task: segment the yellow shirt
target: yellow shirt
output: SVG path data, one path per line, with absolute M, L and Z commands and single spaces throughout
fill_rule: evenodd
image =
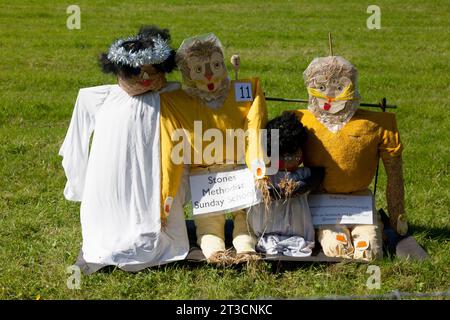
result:
M 206 106 L 199 98 L 190 96 L 182 90 L 179 90 L 160 94 L 161 104 L 161 180 L 162 214 L 167 215 L 169 211 L 166 205 L 168 198 L 174 198 L 179 185 L 183 170 L 183 164 L 174 163 L 171 158 L 172 150 L 180 146 L 181 140 L 172 142 L 172 134 L 178 129 L 188 130 L 188 139 L 191 150 L 191 167 L 208 166 L 213 164 L 205 162 L 202 156 L 202 152 L 209 152 L 208 146 L 215 140 L 201 142 L 202 138 L 196 136 L 194 142 L 194 121 L 201 121 L 201 131 L 196 130 L 203 135 L 206 130 L 214 128 L 223 135 L 223 148 L 222 153 L 218 152 L 215 163 L 235 163 L 240 160 L 245 160 L 249 168 L 254 160 L 263 161 L 263 154 L 259 139 L 238 139 L 234 139 L 234 151 L 226 153 L 226 129 L 240 129 L 244 130 L 251 129 L 257 130 L 265 127 L 267 120 L 267 110 L 264 95 L 258 79 L 253 78 L 249 80 L 239 80 L 238 83 L 251 83 L 253 101 L 236 101 L 235 92 L 235 81 L 231 81 L 229 93 L 223 105 L 216 109 Z M 243 140 L 249 140 L 248 144 L 244 142 L 245 150 L 245 159 L 236 159 L 236 149 Z
M 400 156 L 403 148 L 397 127 L 395 114 L 390 113 L 376 112 L 358 109 L 349 122 L 337 133 L 333 133 L 317 120 L 309 110 L 299 110 L 295 111 L 299 119 L 306 128 L 308 133 L 308 138 L 303 150 L 305 166 L 324 166 L 326 171 L 323 186 L 326 192 L 333 193 L 347 193 L 361 191 L 368 188 L 375 174 L 379 156 L 383 159 Z

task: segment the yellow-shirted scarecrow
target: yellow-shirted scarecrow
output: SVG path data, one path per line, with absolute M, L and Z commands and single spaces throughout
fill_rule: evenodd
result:
M 323 193 L 356 194 L 370 193 L 368 188 L 375 175 L 378 160 L 381 156 L 387 175 L 387 188 L 386 193 L 390 222 L 394 230 L 403 235 L 407 232 L 404 207 L 404 189 L 402 173 L 402 146 L 394 114 L 368 111 L 358 108 L 360 98 L 357 86 L 357 70 L 351 63 L 339 56 L 328 56 L 314 59 L 304 72 L 304 79 L 309 95 L 309 110 L 299 110 L 295 113 L 308 131 L 308 139 L 304 147 L 304 160 L 305 166 L 325 167 L 325 177 L 323 184 Z M 368 260 L 382 257 L 382 224 L 378 215 L 374 212 L 374 225 L 323 225 L 319 227 L 318 238 L 325 254 L 332 257 L 343 257 Z
M 162 207 L 163 218 L 169 214 L 172 200 L 175 196 L 184 167 L 182 162 L 173 158 L 178 154 L 179 141 L 173 141 L 173 135 L 181 129 L 186 131 L 189 143 L 189 150 L 183 153 L 184 163 L 191 162 L 191 173 L 200 170 L 228 171 L 236 163 L 246 163 L 256 178 L 264 177 L 265 171 L 262 148 L 257 134 L 252 137 L 252 132 L 265 127 L 267 120 L 267 111 L 263 92 L 257 77 L 247 80 L 231 81 L 228 77 L 221 43 L 215 35 L 208 34 L 184 40 L 177 53 L 176 59 L 183 78 L 183 89 L 161 95 L 161 139 L 162 161 Z M 196 227 L 197 241 L 203 253 L 209 262 L 226 264 L 236 259 L 240 261 L 254 258 L 256 239 L 249 231 L 245 210 L 239 210 L 232 213 L 234 219 L 233 242 L 237 255 L 232 257 L 225 247 L 224 237 L 225 214 L 201 215 L 194 216 Z M 204 157 L 204 152 L 212 141 L 206 141 L 207 131 L 212 129 L 219 131 L 224 138 L 236 129 L 249 130 L 250 134 L 245 140 L 244 151 L 239 155 L 238 145 L 242 145 L 242 141 L 235 141 L 233 151 L 227 150 L 225 140 L 220 146 L 219 150 L 214 150 L 210 159 Z M 187 152 L 191 152 L 190 159 L 186 161 Z

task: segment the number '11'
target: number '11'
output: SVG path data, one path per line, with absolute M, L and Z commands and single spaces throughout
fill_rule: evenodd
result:
M 250 95 L 249 87 L 247 87 L 249 86 L 245 87 L 247 95 L 248 96 L 244 97 L 244 89 L 241 85 L 240 89 L 241 91 L 241 99 L 245 99 L 243 98 L 249 99 L 251 98 Z

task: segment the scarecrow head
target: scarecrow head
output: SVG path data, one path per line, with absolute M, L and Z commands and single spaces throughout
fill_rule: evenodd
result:
M 279 130 L 278 148 L 279 152 L 279 164 L 278 166 L 280 170 L 294 171 L 298 169 L 303 160 L 302 146 L 307 139 L 307 134 L 306 130 L 302 124 L 297 118 L 295 114 L 291 112 L 284 112 L 282 115 L 275 118 L 268 122 L 266 126 L 267 132 L 267 155 L 271 157 L 271 130 L 274 129 Z
M 344 124 L 350 120 L 359 104 L 360 98 L 357 87 L 357 70 L 352 64 L 343 58 L 338 56 L 329 56 L 327 57 L 316 58 L 312 61 L 304 72 L 304 79 L 309 95 L 309 108 L 316 117 L 332 131 L 338 131 Z
M 221 106 L 228 93 L 229 84 L 222 46 L 218 38 L 213 33 L 200 36 L 193 37 L 184 40 L 177 52 L 176 57 L 177 64 L 182 74 L 184 88 L 188 94 L 199 97 L 207 104 L 212 107 L 217 107 Z
M 105 73 L 112 73 L 118 76 L 119 85 L 131 96 L 142 94 L 149 91 L 158 91 L 166 85 L 166 81 L 165 74 L 170 72 L 176 67 L 175 60 L 175 51 L 169 46 L 170 36 L 168 29 L 160 29 L 153 26 L 141 28 L 137 36 L 117 40 L 111 46 L 108 52 L 101 55 L 100 60 L 102 68 Z

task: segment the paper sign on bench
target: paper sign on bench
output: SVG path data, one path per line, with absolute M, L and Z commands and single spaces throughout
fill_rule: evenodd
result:
M 308 196 L 308 201 L 312 217 L 313 223 L 315 226 L 327 224 L 373 224 L 373 196 L 367 196 L 335 194 L 313 194 Z
M 223 213 L 232 212 L 239 209 L 247 208 L 260 202 L 260 198 L 256 192 L 254 176 L 250 170 L 246 168 L 231 171 L 210 173 L 190 176 L 190 183 L 192 199 L 193 214 L 197 215 L 209 213 Z

